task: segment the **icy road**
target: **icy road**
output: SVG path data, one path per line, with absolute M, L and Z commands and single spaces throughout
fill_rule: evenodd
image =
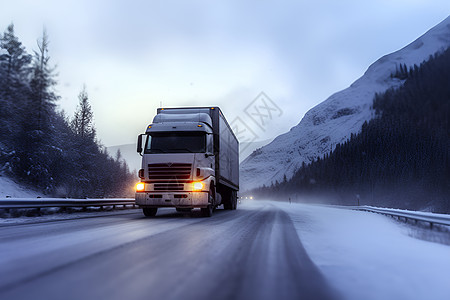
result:
M 0 299 L 264 299 L 447 299 L 450 292 L 450 247 L 441 243 L 425 241 L 412 236 L 421 232 L 381 215 L 335 208 L 264 201 L 249 201 L 242 204 L 237 211 L 217 210 L 212 218 L 202 218 L 197 215 L 186 216 L 171 209 L 162 209 L 154 219 L 144 218 L 140 210 L 134 210 L 98 213 L 88 213 L 65 220 L 48 220 L 42 223 L 41 218 L 33 219 L 34 224 L 14 224 L 0 223 Z M 446 238 L 449 232 L 437 232 L 435 238 Z
M 173 209 L 161 210 L 155 219 L 144 218 L 141 211 L 120 215 L 23 225 L 14 225 L 0 228 L 0 299 L 335 299 L 334 295 L 315 265 L 310 260 L 303 247 L 290 218 L 284 211 L 268 204 L 233 211 L 217 210 L 212 218 L 187 217 Z

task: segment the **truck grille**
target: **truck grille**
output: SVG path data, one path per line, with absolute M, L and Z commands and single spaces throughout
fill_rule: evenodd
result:
M 155 164 L 148 164 L 148 171 L 150 180 L 161 180 L 173 182 L 184 181 L 189 180 L 191 173 L 191 164 L 187 163 L 175 163 L 171 164 L 161 163 Z
M 154 186 L 154 190 L 157 191 L 183 191 L 184 187 L 184 184 L 179 184 L 163 183 L 157 184 L 159 183 L 155 183 Z

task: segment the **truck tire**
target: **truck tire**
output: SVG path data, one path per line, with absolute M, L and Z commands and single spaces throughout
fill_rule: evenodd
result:
M 208 196 L 209 200 L 208 199 L 209 204 L 207 208 L 201 208 L 201 212 L 203 217 L 211 217 L 213 213 L 215 200 L 215 190 L 214 186 L 211 186 Z
M 226 199 L 223 204 L 225 210 L 235 210 L 237 207 L 237 192 L 232 190 L 225 192 L 225 199 Z
M 236 191 L 232 191 L 231 194 L 232 210 L 236 210 L 237 208 L 237 193 Z
M 222 190 L 222 197 L 223 201 L 222 201 L 224 209 L 225 210 L 230 210 L 232 209 L 230 193 L 226 190 Z
M 157 212 L 157 208 L 143 208 L 143 214 L 147 217 L 153 217 L 155 216 Z
M 207 208 L 201 208 L 201 212 L 203 217 L 211 217 L 213 213 L 213 207 L 214 206 L 210 205 L 209 204 Z

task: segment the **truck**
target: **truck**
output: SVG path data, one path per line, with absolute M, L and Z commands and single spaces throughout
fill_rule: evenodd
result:
M 239 142 L 219 107 L 209 107 L 158 108 L 152 123 L 146 129 L 145 134 L 139 134 L 137 142 L 137 151 L 142 157 L 142 164 L 138 174 L 141 181 L 136 185 L 135 202 L 143 210 L 143 214 L 148 217 L 154 217 L 160 207 L 175 207 L 177 211 L 188 212 L 199 208 L 203 217 L 211 217 L 215 209 L 221 205 L 226 210 L 235 210 L 237 206 L 237 193 L 239 189 Z

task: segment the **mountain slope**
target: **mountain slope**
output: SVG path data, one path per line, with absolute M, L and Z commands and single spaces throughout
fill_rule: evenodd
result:
M 240 166 L 241 189 L 245 190 L 283 180 L 284 174 L 289 179 L 303 162 L 308 163 L 314 159 L 321 156 L 349 138 L 351 134 L 359 132 L 363 123 L 374 116 L 374 112 L 371 108 L 375 93 L 385 92 L 388 88 L 402 85 L 402 80 L 390 77 L 402 63 L 408 66 L 418 65 L 434 53 L 447 49 L 450 45 L 450 16 L 443 21 L 422 36 L 404 48 L 381 58 L 371 65 L 362 77 L 353 83 L 349 88 L 334 94 L 324 101 L 307 112 L 299 124 L 286 133 L 279 136 L 266 146 L 252 153 Z

